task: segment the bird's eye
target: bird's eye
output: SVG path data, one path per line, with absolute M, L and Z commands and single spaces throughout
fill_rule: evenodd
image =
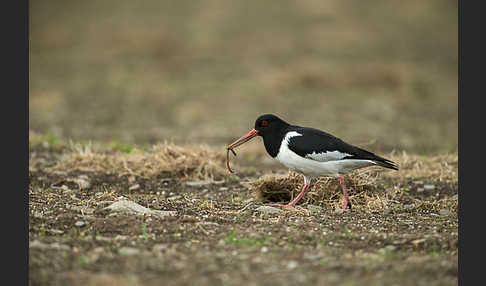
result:
M 263 120 L 262 122 L 261 120 L 260 126 L 267 126 L 268 124 L 269 123 L 265 120 Z

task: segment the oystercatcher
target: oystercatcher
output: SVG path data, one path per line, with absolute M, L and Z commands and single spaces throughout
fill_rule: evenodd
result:
M 267 153 L 289 169 L 304 174 L 304 187 L 294 200 L 285 205 L 272 204 L 281 207 L 294 207 L 311 185 L 311 179 L 321 176 L 329 176 L 339 178 L 344 197 L 343 212 L 347 207 L 351 208 L 343 176 L 357 169 L 375 165 L 395 170 L 399 169 L 394 162 L 365 150 L 347 143 L 333 135 L 317 129 L 292 125 L 271 114 L 266 114 L 258 117 L 252 130 L 226 147 L 228 151 L 243 144 L 256 136 L 262 136 Z

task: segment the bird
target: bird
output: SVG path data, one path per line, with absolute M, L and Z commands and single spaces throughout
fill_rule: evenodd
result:
M 253 129 L 226 147 L 227 151 L 231 151 L 235 148 L 258 136 L 262 136 L 265 149 L 270 156 L 292 171 L 302 174 L 304 178 L 304 186 L 298 195 L 290 202 L 286 204 L 271 204 L 274 206 L 286 208 L 295 206 L 309 188 L 313 179 L 323 176 L 338 178 L 342 189 L 344 202 L 341 210 L 351 209 L 351 205 L 344 180 L 345 175 L 355 170 L 371 166 L 378 166 L 399 171 L 396 163 L 388 159 L 379 156 L 371 152 L 350 144 L 333 135 L 318 129 L 289 124 L 274 114 L 263 114 L 256 119 Z

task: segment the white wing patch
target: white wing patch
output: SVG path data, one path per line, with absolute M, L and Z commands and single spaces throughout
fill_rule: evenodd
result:
M 318 153 L 314 152 L 312 154 L 308 154 L 304 157 L 314 160 L 322 162 L 332 161 L 336 160 L 340 160 L 347 156 L 353 156 L 350 154 L 344 153 L 337 151 L 328 151 L 326 152 L 322 152 Z

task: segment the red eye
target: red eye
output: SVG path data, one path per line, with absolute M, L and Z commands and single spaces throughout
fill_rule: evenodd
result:
M 265 120 L 261 121 L 261 124 L 259 125 L 263 126 L 267 126 L 268 124 L 269 123 Z

